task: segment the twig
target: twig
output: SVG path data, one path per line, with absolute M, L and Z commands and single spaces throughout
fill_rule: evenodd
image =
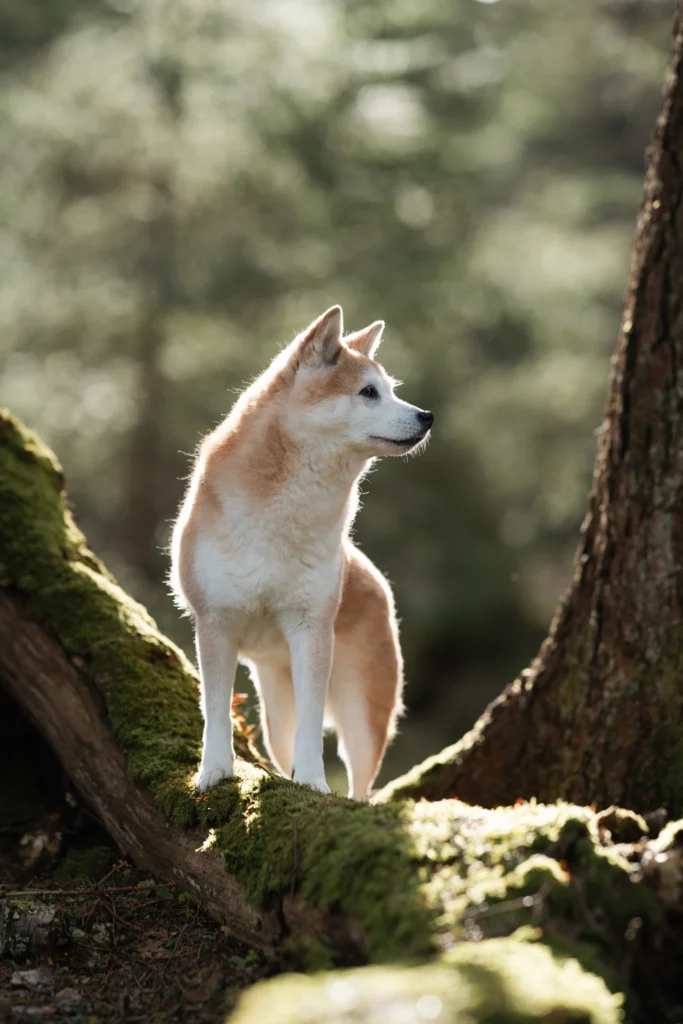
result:
M 158 898 L 156 899 L 149 900 L 143 903 L 137 903 L 134 908 L 136 913 L 147 907 L 154 905 L 159 905 L 168 901 L 164 898 Z
M 80 897 L 96 896 L 100 894 L 123 893 L 137 892 L 142 893 L 158 889 L 175 887 L 177 883 L 169 882 L 150 885 L 143 885 L 116 887 L 107 887 L 101 888 L 99 883 L 86 888 L 70 890 L 58 889 L 54 890 L 44 889 L 4 890 L 0 887 L 0 898 L 29 896 L 49 898 L 71 897 L 75 896 Z
M 500 914 L 505 914 L 514 912 L 520 909 L 535 909 L 542 904 L 542 897 L 539 892 L 534 896 L 529 895 L 505 901 L 500 903 L 467 910 L 463 917 L 463 922 L 471 921 Z
M 92 904 L 90 908 L 82 919 L 82 925 L 84 929 L 86 929 L 91 919 L 97 911 L 102 901 L 95 899 Z
M 105 970 L 101 991 L 103 994 L 108 989 L 110 977 L 113 969 L 113 959 L 114 961 L 113 947 L 115 946 L 114 935 L 112 937 L 112 948 L 110 950 Z M 113 926 L 113 932 L 115 928 L 115 923 Z
M 120 917 L 116 911 L 113 904 L 102 899 L 102 902 L 106 909 L 112 916 L 117 921 L 123 926 L 140 933 L 144 933 L 146 929 L 129 921 L 127 921 Z
M 102 886 L 102 884 L 112 876 L 125 868 L 129 868 L 130 866 L 126 860 L 122 859 L 101 879 L 98 882 L 94 883 L 94 887 L 98 888 Z

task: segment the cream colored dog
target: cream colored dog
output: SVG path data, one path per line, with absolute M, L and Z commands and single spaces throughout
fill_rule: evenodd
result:
M 226 419 L 203 441 L 173 533 L 171 582 L 179 604 L 194 615 L 204 721 L 203 750 L 196 785 L 203 792 L 232 773 L 234 756 L 231 717 L 232 686 L 238 659 L 248 665 L 259 694 L 265 739 L 270 755 L 284 774 L 327 793 L 323 762 L 323 724 L 335 726 L 353 798 L 366 799 L 401 710 L 402 664 L 392 593 L 384 577 L 352 543 L 348 534 L 358 507 L 358 485 L 374 457 L 410 453 L 426 440 L 434 416 L 395 397 L 393 381 L 373 358 L 385 325 L 379 321 L 352 335 L 342 337 L 342 309 L 335 305 L 307 328 L 241 396 Z

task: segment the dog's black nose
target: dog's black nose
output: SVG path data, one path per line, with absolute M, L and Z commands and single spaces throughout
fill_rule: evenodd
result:
M 422 410 L 417 413 L 417 418 L 421 425 L 428 429 L 432 426 L 434 418 L 433 413 L 428 411 L 422 411 Z

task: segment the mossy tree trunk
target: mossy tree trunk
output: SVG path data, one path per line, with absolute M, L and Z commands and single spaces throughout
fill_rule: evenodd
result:
M 622 324 L 590 497 L 575 563 L 574 578 L 535 662 L 491 705 L 470 735 L 388 788 L 385 796 L 403 794 L 436 799 L 453 795 L 490 806 L 533 796 L 545 801 L 561 797 L 583 803 L 619 803 L 642 810 L 665 806 L 673 813 L 683 810 L 683 391 L 683 120 L 682 35 L 679 9 L 672 62 L 649 161 Z

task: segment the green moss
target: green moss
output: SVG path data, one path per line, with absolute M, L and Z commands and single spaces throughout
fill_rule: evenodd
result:
M 683 820 L 679 820 L 670 822 L 663 828 L 659 835 L 648 844 L 651 851 L 655 854 L 661 854 L 683 848 Z
M 280 948 L 280 958 L 282 966 L 285 971 L 292 971 L 313 972 L 329 970 L 333 968 L 334 964 L 330 949 L 318 939 L 304 935 L 291 936 L 284 940 Z
M 635 843 L 649 835 L 649 828 L 643 817 L 635 812 L 624 808 L 610 807 L 603 811 L 594 819 L 595 827 L 603 833 L 608 833 L 607 837 L 614 843 Z
M 606 833 L 592 810 L 565 804 L 547 805 L 528 804 L 490 810 L 471 807 L 458 801 L 393 803 L 375 807 L 323 796 L 282 779 L 264 778 L 253 771 L 251 776 L 225 786 L 237 802 L 228 824 L 215 830 L 214 841 L 224 856 L 227 870 L 243 885 L 251 901 L 266 908 L 282 893 L 299 893 L 308 907 L 337 910 L 358 923 L 363 957 L 377 963 L 452 950 L 464 941 L 506 936 L 522 927 L 538 928 L 555 949 L 570 953 L 617 988 L 623 983 L 622 963 L 633 953 L 631 922 L 636 921 L 651 932 L 662 929 L 662 909 L 655 893 L 641 880 L 635 846 L 602 844 Z
M 82 849 L 70 848 L 64 859 L 54 873 L 56 879 L 79 879 L 92 882 L 98 882 L 110 870 L 114 863 L 115 857 L 115 852 L 111 846 L 95 846 Z
M 427 791 L 432 783 L 439 784 L 444 766 L 448 765 L 463 755 L 482 730 L 483 716 L 472 730 L 455 744 L 449 746 L 415 766 L 403 775 L 388 783 L 377 795 L 377 802 L 386 802 L 413 797 L 416 792 Z
M 585 1024 L 618 1024 L 621 1020 L 621 998 L 610 993 L 602 980 L 583 970 L 577 960 L 556 956 L 546 947 L 509 939 L 466 943 L 434 964 L 394 968 L 371 967 L 311 976 L 292 975 L 260 983 L 240 999 L 233 1024 L 299 1024 L 303 1019 L 312 1024 L 342 1024 L 352 1019 L 357 1024 L 391 1021 L 419 1022 L 435 1020 L 440 1024 L 519 1024 L 526 1022 L 570 1021 Z
M 582 945 L 589 961 L 599 952 L 605 971 L 624 953 L 629 922 L 636 916 L 656 927 L 661 922 L 661 910 L 650 889 L 638 881 L 638 866 L 612 846 L 603 846 L 594 823 L 595 815 L 588 809 L 565 804 L 549 805 L 522 804 L 516 807 L 491 810 L 471 808 L 457 801 L 414 804 L 410 828 L 414 835 L 415 847 L 430 864 L 422 888 L 437 913 L 436 931 L 443 949 L 476 931 L 478 938 L 506 934 L 520 925 L 547 921 L 554 938 L 577 948 Z
M 279 893 L 299 893 L 310 907 L 335 908 L 359 922 L 365 955 L 378 962 L 401 956 L 426 955 L 433 949 L 433 916 L 419 884 L 417 868 L 420 858 L 415 850 L 404 807 L 377 808 L 338 797 L 325 796 L 307 787 L 299 787 L 285 779 L 252 777 L 239 785 L 239 807 L 224 827 L 216 830 L 216 844 L 223 854 L 227 870 L 243 885 L 250 900 L 265 908 Z

